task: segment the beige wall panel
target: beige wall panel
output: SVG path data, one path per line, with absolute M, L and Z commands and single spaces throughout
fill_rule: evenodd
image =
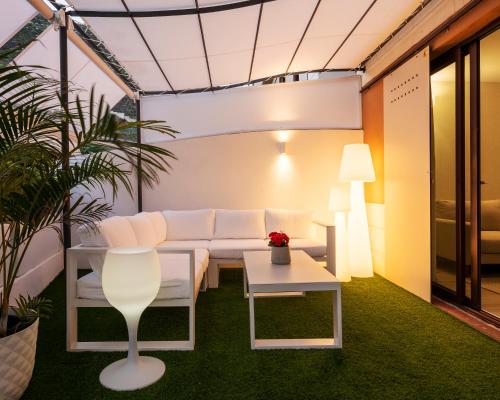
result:
M 367 214 L 369 229 L 370 240 L 373 262 L 374 272 L 384 277 L 386 276 L 385 263 L 385 229 L 384 204 L 372 203 L 367 203 Z
M 384 125 L 385 223 L 386 259 L 385 266 L 386 278 L 429 302 L 431 294 L 430 269 L 430 151 L 429 128 L 430 124 L 429 111 L 429 64 L 428 49 L 425 49 L 384 79 Z

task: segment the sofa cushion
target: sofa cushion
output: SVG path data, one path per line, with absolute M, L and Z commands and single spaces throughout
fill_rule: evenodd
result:
M 262 239 L 266 237 L 265 218 L 264 210 L 235 210 L 219 209 L 215 211 L 215 226 L 214 239 Z
M 101 221 L 97 223 L 95 229 L 88 226 L 81 226 L 78 230 L 82 246 L 87 247 L 137 247 L 138 243 L 133 229 L 126 217 L 114 216 Z M 95 273 L 100 277 L 105 255 L 103 254 L 89 254 L 88 259 L 90 266 Z
M 150 221 L 153 225 L 154 230 L 156 237 L 156 243 L 162 242 L 162 241 L 166 240 L 167 232 L 167 227 L 165 218 L 162 212 L 156 211 L 158 212 L 142 212 L 138 215 L 145 215 Z
M 314 257 L 322 257 L 326 255 L 326 246 L 325 244 L 315 240 L 309 239 L 296 238 L 292 238 L 289 242 L 289 246 L 291 250 L 302 250 L 306 252 L 309 256 Z
M 81 245 L 85 247 L 108 247 L 108 243 L 100 231 L 98 224 L 94 227 L 92 227 L 87 225 L 83 225 L 79 227 L 77 231 L 79 235 L 80 239 Z
M 285 233 L 291 238 L 309 238 L 312 234 L 312 215 L 309 211 L 296 210 L 274 209 L 265 209 L 265 221 L 267 234 L 274 231 L 279 232 L 281 231 Z
M 166 220 L 167 228 L 167 240 L 209 240 L 213 238 L 214 227 L 215 211 L 211 209 L 201 209 L 199 210 L 185 210 L 181 211 L 167 210 L 163 212 Z
M 481 253 L 500 254 L 500 231 L 481 231 Z
M 84 247 L 108 247 L 108 243 L 99 230 L 98 226 L 94 227 L 87 226 L 83 225 L 78 228 L 78 231 L 80 238 L 81 245 Z M 95 272 L 97 276 L 100 276 L 102 268 L 104 262 L 105 254 L 90 254 L 87 256 L 87 260 L 92 270 Z
M 158 244 L 157 236 L 155 231 L 154 226 L 150 219 L 145 214 L 141 213 L 133 216 L 126 217 L 133 229 L 136 237 L 138 245 L 144 247 L 154 247 Z
M 126 217 L 118 216 L 114 216 L 101 221 L 98 225 L 100 231 L 107 243 L 108 247 L 134 247 L 139 245 L 134 231 L 130 223 Z
M 481 201 L 481 228 L 485 231 L 500 231 L 500 199 L 494 200 L 485 200 Z
M 172 250 L 196 250 L 195 253 L 196 257 L 201 257 L 200 260 L 203 265 L 205 271 L 208 266 L 208 254 L 209 241 L 203 240 L 194 240 L 192 241 L 165 241 L 158 244 L 156 248 L 166 248 Z
M 437 200 L 435 203 L 435 214 L 436 218 L 452 220 L 455 220 L 456 214 L 456 202 L 453 200 Z
M 184 299 L 189 298 L 190 291 L 188 255 L 184 254 L 159 254 L 161 270 L 161 285 L 156 299 Z M 77 295 L 80 298 L 95 299 L 105 299 L 101 283 L 101 278 L 93 272 L 84 276 L 77 281 Z M 203 278 L 204 271 L 203 267 L 204 257 L 208 264 L 208 253 L 205 249 L 195 250 L 195 291 L 198 292 Z
M 243 259 L 243 251 L 258 250 L 270 250 L 267 244 L 267 241 L 263 239 L 215 239 L 209 242 L 209 248 L 210 258 L 223 259 Z

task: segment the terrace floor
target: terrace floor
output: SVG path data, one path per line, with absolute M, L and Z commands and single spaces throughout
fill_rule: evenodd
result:
M 103 388 L 99 383 L 99 374 L 104 367 L 124 355 L 116 353 L 67 353 L 65 349 L 64 284 L 61 276 L 43 293 L 54 300 L 56 311 L 50 320 L 42 320 L 35 369 L 32 381 L 23 399 L 255 399 L 498 399 L 500 391 L 500 345 L 462 322 L 377 276 L 371 279 L 356 279 L 343 285 L 343 350 L 290 350 L 250 351 L 247 300 L 242 298 L 242 270 L 224 270 L 221 277 L 221 287 L 200 294 L 197 304 L 196 327 L 196 350 L 192 352 L 160 352 L 151 354 L 162 359 L 166 365 L 166 374 L 159 382 L 138 392 L 116 393 Z M 256 299 L 257 336 L 264 337 L 323 336 L 331 333 L 331 296 L 327 293 L 308 293 L 306 298 Z M 141 339 L 182 338 L 187 337 L 187 311 L 182 309 L 149 309 L 144 314 L 139 335 Z M 125 325 L 120 315 L 113 309 L 86 309 L 81 312 L 80 339 L 126 339 Z

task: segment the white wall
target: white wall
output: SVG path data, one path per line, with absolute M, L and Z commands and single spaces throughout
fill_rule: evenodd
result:
M 361 130 L 343 131 L 321 130 L 311 131 L 289 131 L 283 132 L 273 131 L 215 136 L 168 142 L 161 145 L 166 147 L 178 157 L 178 161 L 173 162 L 173 170 L 170 175 L 162 174 L 160 185 L 150 190 L 144 190 L 144 210 L 210 208 L 264 208 L 268 207 L 308 209 L 316 213 L 318 219 L 330 216 L 327 209 L 329 192 L 337 177 L 341 154 L 344 144 L 362 142 L 363 134 Z M 285 155 L 280 155 L 278 142 L 281 135 L 288 136 Z
M 425 49 L 384 79 L 384 164 L 385 186 L 385 248 L 386 252 L 385 269 L 385 277 L 400 286 L 430 302 L 431 290 L 430 274 L 431 270 L 430 211 L 430 123 L 429 64 L 428 49 Z
M 179 139 L 228 133 L 289 129 L 361 129 L 361 116 L 360 75 L 327 79 L 235 88 L 230 90 L 192 94 L 141 97 L 141 115 L 143 119 L 165 120 L 175 129 L 181 132 Z M 153 133 L 144 132 L 144 141 L 163 141 L 166 137 Z
M 21 295 L 29 295 L 34 296 L 40 294 L 45 288 L 62 270 L 64 264 L 62 246 L 61 242 L 56 232 L 50 228 L 40 232 L 34 237 L 18 272 L 17 277 L 10 296 L 12 303 Z M 0 285 L 0 292 L 3 290 Z

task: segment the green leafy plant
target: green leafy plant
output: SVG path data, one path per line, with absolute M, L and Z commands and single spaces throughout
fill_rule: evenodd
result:
M 16 298 L 16 306 L 11 307 L 15 314 L 17 320 L 11 330 L 12 334 L 30 325 L 38 318 L 48 318 L 53 311 L 53 305 L 52 300 L 37 296 L 33 297 L 29 295 L 25 297 L 21 294 L 17 300 Z
M 82 100 L 77 92 L 71 92 L 72 101 L 65 107 L 58 92 L 59 83 L 42 75 L 39 67 L 25 67 L 14 65 L 5 65 L 0 62 L 0 220 L 1 245 L 0 268 L 1 281 L 0 338 L 6 336 L 9 308 L 9 299 L 20 267 L 35 235 L 46 229 L 53 229 L 61 235 L 61 223 L 93 225 L 109 213 L 112 207 L 104 198 L 105 187 L 110 187 L 115 200 L 118 188 L 123 187 L 131 194 L 133 189 L 131 177 L 140 167 L 143 183 L 149 187 L 158 181 L 158 173 L 170 171 L 169 161 L 176 157 L 165 148 L 131 140 L 126 133 L 138 127 L 174 137 L 178 133 L 162 121 L 145 121 L 131 122 L 120 120 L 112 114 L 103 97 L 95 100 L 93 88 L 89 93 L 89 101 Z M 31 309 L 45 312 L 48 308 L 45 300 L 30 298 L 18 300 L 17 310 L 24 311 Z M 69 149 L 63 149 L 63 133 L 67 123 L 69 127 Z M 85 190 L 101 193 L 96 197 L 87 200 Z M 37 302 L 38 308 L 30 307 Z

